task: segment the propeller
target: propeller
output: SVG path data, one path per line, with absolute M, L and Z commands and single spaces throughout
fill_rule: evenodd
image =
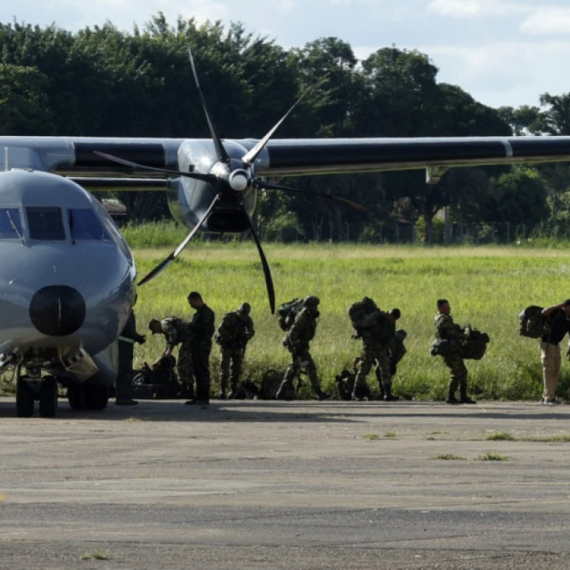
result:
M 97 155 L 108 160 L 131 168 L 134 170 L 145 170 L 178 176 L 185 176 L 194 179 L 210 183 L 214 183 L 217 179 L 216 175 L 191 172 L 185 172 L 171 169 L 167 169 L 143 165 L 112 155 L 98 151 L 92 151 Z
M 179 255 L 201 227 L 214 208 L 221 197 L 219 193 L 214 198 L 207 210 L 198 223 L 186 237 L 173 252 L 150 272 L 140 281 L 138 283 L 139 286 L 145 284 L 164 270 Z
M 230 163 L 230 159 L 215 128 L 208 111 L 206 101 L 202 91 L 193 58 L 191 49 L 189 47 L 189 57 L 195 83 L 197 89 L 201 100 L 202 106 L 216 150 L 219 161 L 228 164 Z
M 264 274 L 271 313 L 275 312 L 275 293 L 270 269 L 250 215 L 244 203 L 243 192 L 251 188 L 267 190 L 275 190 L 316 195 L 341 202 L 359 210 L 365 210 L 362 206 L 350 200 L 321 192 L 313 192 L 270 183 L 253 176 L 253 164 L 275 132 L 301 101 L 327 78 L 324 77 L 305 91 L 284 115 L 255 146 L 241 158 L 241 164 L 235 169 L 231 168 L 232 162 L 216 130 L 207 107 L 206 100 L 202 91 L 191 50 L 189 49 L 190 62 L 195 82 L 217 156 L 218 162 L 227 166 L 220 170 L 221 174 L 207 174 L 146 166 L 102 152 L 93 151 L 99 156 L 108 160 L 136 170 L 145 170 L 169 175 L 186 177 L 210 184 L 215 188 L 215 197 L 198 223 L 174 251 L 143 278 L 137 285 L 143 285 L 155 277 L 174 261 L 203 225 L 222 198 L 239 206 L 246 218 L 258 251 Z
M 279 190 L 286 191 L 291 193 L 308 194 L 325 198 L 341 202 L 359 211 L 366 211 L 366 208 L 356 202 L 350 200 L 333 194 L 327 194 L 323 192 L 298 189 L 287 186 L 272 184 L 255 178 L 254 182 L 254 186 L 263 190 Z
M 246 210 L 246 215 L 250 230 L 257 247 L 260 259 L 262 264 L 270 306 L 271 314 L 275 314 L 275 296 L 273 283 L 270 269 L 260 242 L 257 235 L 250 215 Z

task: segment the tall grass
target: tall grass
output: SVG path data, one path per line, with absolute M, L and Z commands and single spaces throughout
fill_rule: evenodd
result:
M 408 352 L 400 364 L 395 381 L 395 392 L 407 398 L 442 399 L 446 392 L 449 374 L 440 357 L 431 357 L 428 352 L 433 336 L 436 298 L 449 298 L 456 323 L 471 325 L 488 333 L 492 340 L 482 361 L 468 361 L 470 393 L 485 399 L 536 399 L 542 390 L 538 342 L 518 336 L 517 314 L 529 304 L 551 305 L 570 297 L 570 260 L 564 251 L 552 248 L 480 247 L 436 248 L 330 244 L 286 245 L 266 244 L 265 249 L 272 270 L 278 304 L 295 297 L 317 295 L 321 298 L 319 327 L 311 349 L 325 388 L 333 389 L 335 375 L 361 351 L 360 343 L 351 339 L 352 330 L 346 308 L 364 296 L 372 297 L 382 309 L 401 308 L 402 317 L 398 324 L 408 332 L 406 343 Z M 257 381 L 268 368 L 284 369 L 289 361 L 289 355 L 282 345 L 283 334 L 268 307 L 263 276 L 255 245 L 251 242 L 194 243 L 162 274 L 139 290 L 139 300 L 136 310 L 140 330 L 144 330 L 150 318 L 174 315 L 191 318 L 192 312 L 185 299 L 190 290 L 200 291 L 206 302 L 216 313 L 218 323 L 224 313 L 247 301 L 252 305 L 257 334 L 247 348 L 245 373 Z M 140 276 L 145 274 L 172 251 L 173 244 L 163 248 L 135 246 L 134 251 Z M 163 347 L 164 339 L 149 336 L 146 344 L 136 349 L 136 365 L 156 359 Z M 570 375 L 564 366 L 558 392 L 565 397 Z M 217 359 L 219 352 L 215 346 L 212 356 L 213 382 L 217 381 Z M 131 243 L 141 243 L 141 238 L 129 229 L 125 232 Z

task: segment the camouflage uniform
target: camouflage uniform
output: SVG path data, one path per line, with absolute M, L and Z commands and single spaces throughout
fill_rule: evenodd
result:
M 174 317 L 169 317 L 161 321 L 161 327 L 167 341 L 167 347 L 165 351 L 171 351 L 179 344 L 177 362 L 176 366 L 181 395 L 188 398 L 194 398 L 194 373 L 192 359 L 192 334 L 189 327 L 189 323 L 181 319 Z
M 220 397 L 225 399 L 228 386 L 228 380 L 230 380 L 230 397 L 237 392 L 239 379 L 241 372 L 246 346 L 248 342 L 255 334 L 253 322 L 249 315 L 237 310 L 225 314 L 215 336 L 215 340 L 221 346 L 220 373 L 220 384 L 221 392 Z
M 381 397 L 392 399 L 391 392 L 392 381 L 391 366 L 391 356 L 395 349 L 395 325 L 389 322 L 385 313 L 376 308 L 375 315 L 375 324 L 371 327 L 360 329 L 357 336 L 362 339 L 363 345 L 359 367 L 355 380 L 353 399 L 361 400 L 367 392 L 366 379 L 373 365 L 375 368 L 375 372 L 379 387 Z
M 199 402 L 208 403 L 210 395 L 210 368 L 209 361 L 212 345 L 212 338 L 215 328 L 215 313 L 205 303 L 197 309 L 189 326 L 193 338 L 191 355 L 194 372 L 196 379 L 196 398 Z
M 132 309 L 126 323 L 118 339 L 118 373 L 116 383 L 116 402 L 125 404 L 136 403 L 132 398 L 133 357 L 134 355 L 134 343 L 144 344 L 146 338 L 137 332 L 136 327 L 136 318 Z
M 292 356 L 292 363 L 287 369 L 277 395 L 277 399 L 288 399 L 294 392 L 293 380 L 304 369 L 308 376 L 312 387 L 319 399 L 324 399 L 329 396 L 321 390 L 317 374 L 316 366 L 309 351 L 310 341 L 314 338 L 316 330 L 319 313 L 316 309 L 319 300 L 315 298 L 317 303 L 313 306 L 305 306 L 297 315 L 292 326 L 288 332 L 283 342 L 284 346 L 289 350 Z
M 448 401 L 455 401 L 455 392 L 460 388 L 460 396 L 461 400 L 467 400 L 467 378 L 468 372 L 461 356 L 460 344 L 464 337 L 464 332 L 461 326 L 454 323 L 452 317 L 443 313 L 439 313 L 435 316 L 436 336 L 436 340 L 448 340 L 457 343 L 457 350 L 453 351 L 449 354 L 443 357 L 445 364 L 449 368 L 451 373 L 449 385 Z

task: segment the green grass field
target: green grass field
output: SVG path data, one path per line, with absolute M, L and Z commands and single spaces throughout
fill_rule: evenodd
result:
M 435 302 L 438 297 L 449 298 L 455 321 L 462 325 L 469 324 L 488 333 L 492 340 L 482 361 L 468 361 L 470 393 L 481 399 L 539 399 L 542 385 L 538 341 L 519 337 L 517 316 L 521 309 L 530 304 L 549 306 L 570 297 L 568 282 L 570 263 L 568 254 L 562 249 L 502 247 L 431 248 L 360 245 L 288 245 L 266 244 L 265 249 L 272 270 L 278 304 L 293 298 L 311 294 L 319 296 L 321 316 L 312 351 L 325 388 L 333 390 L 335 375 L 359 354 L 361 344 L 351 339 L 351 328 L 346 309 L 354 302 L 368 295 L 383 309 L 399 307 L 403 313 L 398 325 L 409 333 L 406 343 L 408 352 L 401 363 L 394 384 L 394 392 L 409 399 L 444 399 L 449 374 L 440 358 L 428 355 L 434 329 Z M 145 330 L 149 319 L 173 315 L 190 318 L 192 312 L 186 301 L 187 292 L 198 290 L 219 318 L 246 300 L 251 303 L 257 334 L 248 347 L 244 374 L 257 381 L 268 368 L 284 369 L 288 362 L 288 353 L 282 346 L 283 333 L 269 311 L 262 271 L 254 244 L 249 242 L 191 244 L 170 267 L 150 283 L 140 288 L 136 312 L 140 330 Z M 127 229 L 126 236 L 133 245 L 139 273 L 142 277 L 173 250 L 173 246 L 150 247 Z M 136 348 L 136 366 L 154 360 L 163 348 L 164 338 L 149 337 L 146 345 Z M 566 397 L 570 376 L 565 363 L 559 387 L 559 396 Z M 213 384 L 217 383 L 218 348 L 215 344 L 212 356 Z

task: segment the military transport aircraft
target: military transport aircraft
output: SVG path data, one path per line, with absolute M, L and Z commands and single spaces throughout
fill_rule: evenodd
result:
M 258 249 L 264 271 L 271 310 L 276 306 L 271 273 L 251 219 L 259 189 L 297 192 L 301 190 L 267 182 L 265 177 L 309 174 L 414 169 L 426 168 L 428 184 L 437 182 L 447 168 L 498 164 L 570 161 L 570 137 L 519 137 L 388 139 L 272 139 L 272 135 L 295 106 L 261 139 L 222 140 L 215 130 L 191 59 L 196 84 L 211 135 L 210 139 L 44 137 L 0 137 L 0 311 L 0 371 L 12 368 L 16 381 L 16 409 L 19 417 L 31 416 L 38 400 L 40 416 L 56 416 L 58 383 L 66 387 L 72 408 L 103 409 L 108 401 L 109 386 L 115 381 L 117 370 L 116 342 L 134 302 L 136 270 L 129 248 L 108 214 L 87 190 L 117 188 L 165 190 L 172 216 L 192 231 L 170 255 L 138 283 L 144 284 L 173 262 L 199 229 L 211 232 L 251 232 Z M 334 196 L 323 195 L 357 207 L 354 203 Z

